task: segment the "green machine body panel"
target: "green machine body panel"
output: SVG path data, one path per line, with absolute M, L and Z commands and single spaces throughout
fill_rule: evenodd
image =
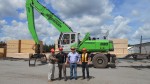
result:
M 78 51 L 82 51 L 82 48 L 86 48 L 88 52 L 106 52 L 111 51 L 115 48 L 113 48 L 113 44 L 112 41 L 106 40 L 86 40 L 80 47 L 79 45 Z
M 77 49 L 77 51 L 81 52 L 82 50 L 82 48 L 86 48 L 88 52 L 104 52 L 113 51 L 114 50 L 113 41 L 109 40 L 89 40 L 90 36 L 90 33 L 86 33 L 85 37 L 83 39 L 79 44 L 78 46 L 75 44 L 71 46 L 78 48 Z

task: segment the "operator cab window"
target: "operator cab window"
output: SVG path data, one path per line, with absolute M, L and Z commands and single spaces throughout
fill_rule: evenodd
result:
M 75 41 L 75 34 L 71 34 L 71 43 L 74 43 Z
M 65 34 L 63 35 L 62 44 L 69 44 L 70 42 L 70 34 Z

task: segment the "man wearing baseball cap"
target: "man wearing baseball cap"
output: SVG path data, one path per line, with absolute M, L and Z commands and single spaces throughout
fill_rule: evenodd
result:
M 63 68 L 64 81 L 67 81 L 66 72 L 66 67 L 65 63 L 67 58 L 67 54 L 63 52 L 63 48 L 61 46 L 59 49 L 59 52 L 56 56 L 57 60 L 58 58 L 58 62 L 59 76 L 59 80 L 63 79 L 62 78 L 62 70 Z
M 80 55 L 77 53 L 74 47 L 71 47 L 71 52 L 68 54 L 68 60 L 70 64 L 70 80 L 72 80 L 74 78 L 75 80 L 77 80 L 77 63 L 79 63 Z M 73 71 L 75 72 L 73 73 Z M 74 75 L 73 75 L 74 74 Z M 74 76 L 74 77 L 73 77 Z
M 48 82 L 50 82 L 54 80 L 54 76 L 55 68 L 55 63 L 57 60 L 55 56 L 55 50 L 53 48 L 50 50 L 51 54 L 49 56 L 49 65 L 50 69 L 48 75 Z

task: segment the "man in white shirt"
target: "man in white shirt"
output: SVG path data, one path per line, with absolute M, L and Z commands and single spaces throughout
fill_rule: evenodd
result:
M 74 78 L 76 80 L 77 80 L 77 63 L 79 63 L 80 57 L 80 56 L 76 51 L 74 47 L 71 47 L 71 51 L 68 55 L 68 60 L 66 61 L 69 61 L 70 65 L 70 80 L 72 80 Z M 74 76 L 73 78 L 73 73 L 74 75 Z M 74 73 L 73 72 L 74 70 Z

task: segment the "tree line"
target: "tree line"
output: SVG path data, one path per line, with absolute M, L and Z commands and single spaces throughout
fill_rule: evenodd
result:
M 0 41 L 0 48 L 5 48 L 6 47 L 6 43 L 2 41 Z
M 54 44 L 49 45 L 45 44 L 44 44 L 43 47 L 44 52 L 50 52 L 51 49 L 56 47 L 55 46 Z

